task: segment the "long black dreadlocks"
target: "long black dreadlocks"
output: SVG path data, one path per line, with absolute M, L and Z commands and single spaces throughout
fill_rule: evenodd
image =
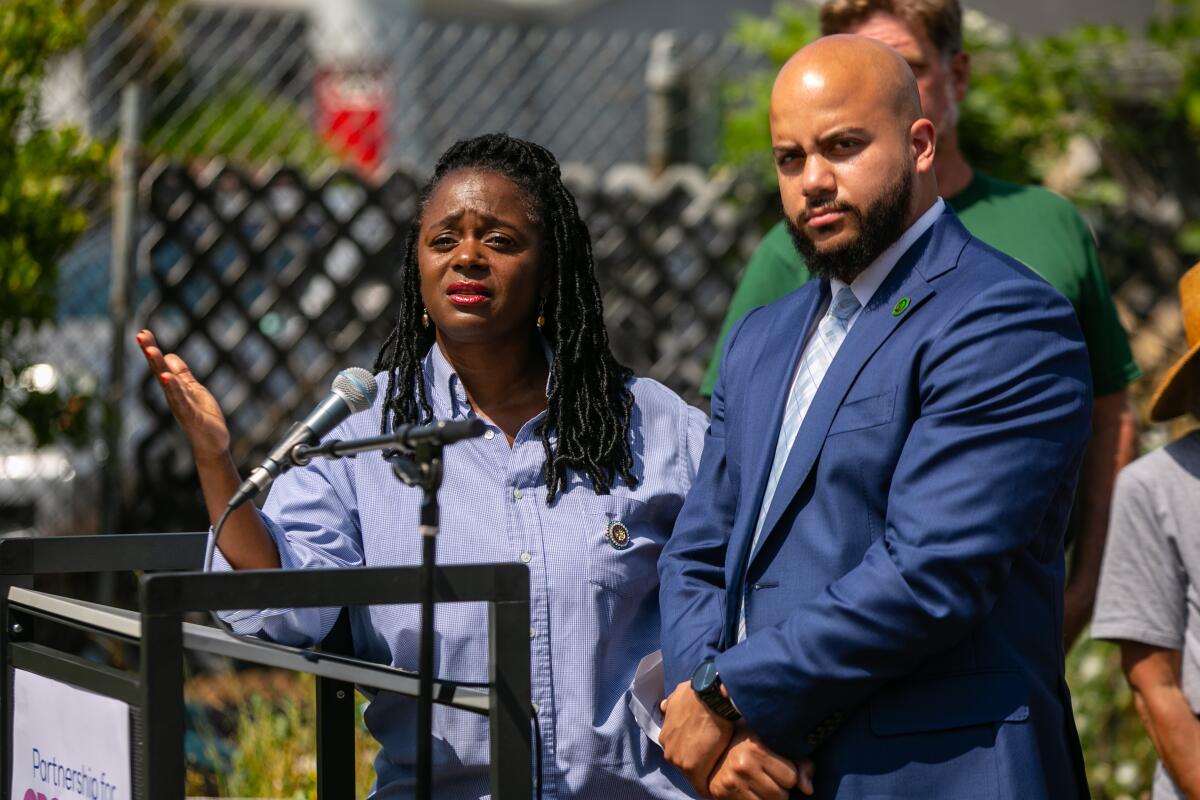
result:
M 424 379 L 423 360 L 434 341 L 434 329 L 423 326 L 417 246 L 421 216 L 431 195 L 446 176 L 462 169 L 491 170 L 506 176 L 524 191 L 545 240 L 544 257 L 554 285 L 545 301 L 543 334 L 552 343 L 554 356 L 549 382 L 547 419 L 539 430 L 546 457 L 544 470 L 549 506 L 566 483 L 569 468 L 588 475 L 597 494 L 608 494 L 617 476 L 635 486 L 629 431 L 633 397 L 626 384 L 632 372 L 614 359 L 604 325 L 600 290 L 594 274 L 590 236 L 573 197 L 562 182 L 559 164 L 549 151 L 538 145 L 501 134 L 489 134 L 455 143 L 441 157 L 419 197 L 418 210 L 408 234 L 402 267 L 402 285 L 395 325 L 379 352 L 374 369 L 389 373 L 381 430 L 386 434 L 392 425 L 429 422 L 433 416 Z

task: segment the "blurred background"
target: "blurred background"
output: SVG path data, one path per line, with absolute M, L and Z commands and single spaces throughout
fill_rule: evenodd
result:
M 239 465 L 251 465 L 345 365 L 370 365 L 388 327 L 395 269 L 419 188 L 440 151 L 459 138 L 496 130 L 531 139 L 555 152 L 591 229 L 611 340 L 620 359 L 704 407 L 698 391 L 732 288 L 763 233 L 779 218 L 765 126 L 767 95 L 777 65 L 817 34 L 813 5 L 762 0 L 161 0 L 4 0 L 0 22 L 0 534 L 14 536 L 207 528 L 187 449 L 144 369 L 132 332 L 148 326 L 215 391 L 229 417 Z M 968 4 L 966 47 L 975 67 L 959 125 L 969 161 L 998 178 L 1045 185 L 1073 200 L 1092 226 L 1122 320 L 1145 376 L 1132 390 L 1140 402 L 1184 346 L 1174 284 L 1200 251 L 1200 0 L 987 0 Z M 1071 654 L 1071 684 L 1094 792 L 1098 798 L 1148 797 L 1153 751 L 1136 720 L 1113 647 L 1085 642 Z M 309 766 L 300 755 L 277 784 L 230 785 L 231 759 L 254 757 L 223 742 L 241 722 L 203 722 L 203 743 L 194 745 L 198 788 L 264 796 L 304 796 Z M 266 680 L 262 753 L 278 752 L 304 722 L 303 692 Z M 241 704 L 246 683 L 209 676 L 191 690 L 211 708 Z M 1142 449 L 1157 447 L 1175 432 L 1143 423 Z

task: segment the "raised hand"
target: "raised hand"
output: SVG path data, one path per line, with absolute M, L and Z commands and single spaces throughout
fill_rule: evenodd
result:
M 734 735 L 727 750 L 720 758 L 709 782 L 708 793 L 715 800 L 787 800 L 791 789 L 797 786 L 803 795 L 813 795 L 813 762 L 806 758 L 798 765 L 768 749 L 754 733 L 742 724 Z
M 142 330 L 135 336 L 151 371 L 159 381 L 170 410 L 189 440 L 198 463 L 223 458 L 229 449 L 230 437 L 224 416 L 215 398 L 192 374 L 186 363 L 176 353 L 163 354 L 150 330 Z
M 184 431 L 191 445 L 210 521 L 218 521 L 241 481 L 229 449 L 230 436 L 225 418 L 215 398 L 192 374 L 186 363 L 176 354 L 163 354 L 151 332 L 143 329 L 135 336 L 152 373 L 159 380 L 171 412 Z M 278 551 L 253 506 L 247 504 L 230 515 L 220 541 L 220 548 L 226 559 L 235 569 L 280 567 Z

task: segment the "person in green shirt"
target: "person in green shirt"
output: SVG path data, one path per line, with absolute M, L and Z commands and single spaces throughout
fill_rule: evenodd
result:
M 821 8 L 822 34 L 853 33 L 883 41 L 904 56 L 916 77 L 924 114 L 937 128 L 936 175 L 940 193 L 974 236 L 1026 264 L 1066 296 L 1076 309 L 1088 350 L 1094 386 L 1093 431 L 1081 475 L 1073 524 L 1074 544 L 1064 603 L 1064 649 L 1068 649 L 1091 618 L 1106 534 L 1115 475 L 1134 455 L 1135 429 L 1125 387 L 1140 375 L 1114 307 L 1089 228 L 1069 201 L 1045 189 L 1009 183 L 977 172 L 966 162 L 957 138 L 958 106 L 968 89 L 970 56 L 962 50 L 961 8 L 957 0 L 828 0 Z M 799 287 L 811 277 L 801 256 L 795 249 L 785 223 L 781 220 L 764 238 L 751 259 L 732 298 L 701 393 L 708 396 L 717 379 L 726 336 L 734 324 L 750 309 L 773 302 Z

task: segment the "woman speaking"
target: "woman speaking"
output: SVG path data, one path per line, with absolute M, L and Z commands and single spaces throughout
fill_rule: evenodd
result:
M 540 728 L 545 797 L 682 797 L 682 777 L 667 767 L 632 719 L 625 696 L 640 657 L 659 648 L 656 561 L 696 470 L 706 425 L 705 415 L 653 380 L 633 377 L 610 353 L 588 233 L 551 153 L 538 145 L 496 134 L 456 143 L 442 156 L 422 194 L 402 263 L 395 325 L 380 351 L 375 370 L 387 384 L 371 412 L 352 416 L 330 435 L 344 439 L 377 435 L 404 424 L 477 417 L 488 426 L 483 437 L 458 443 L 446 453 L 439 546 L 439 563 L 524 562 L 531 577 L 531 679 Z M 414 528 L 421 491 L 400 485 L 380 453 L 295 468 L 278 479 L 261 513 L 247 504 L 228 518 L 214 562 L 214 569 L 351 567 L 419 564 L 421 544 Z M 229 451 L 229 432 L 217 403 L 176 354 L 163 355 L 149 331 L 141 331 L 138 341 L 192 447 L 207 509 L 215 521 L 241 482 Z M 488 795 L 487 719 L 440 707 L 434 711 L 434 788 L 437 798 L 473 798 Z M 366 724 L 381 744 L 374 798 L 410 797 L 415 780 L 416 700 L 381 691 L 366 712 Z M 435 661 L 438 679 L 469 682 L 487 680 L 487 617 L 483 604 L 445 604 L 436 613 Z M 417 665 L 419 613 L 417 606 L 377 606 L 352 612 L 355 649 L 362 657 L 408 669 Z M 228 615 L 236 630 L 295 645 L 318 642 L 334 623 L 338 609 L 269 609 Z

